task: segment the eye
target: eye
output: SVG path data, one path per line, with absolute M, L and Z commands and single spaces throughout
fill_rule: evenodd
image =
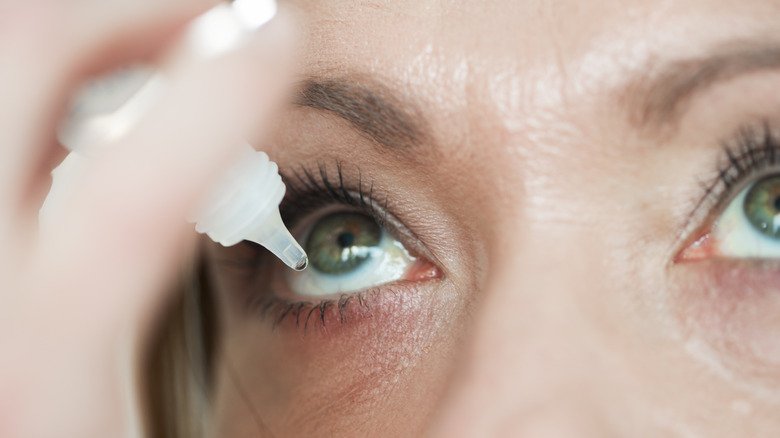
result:
M 303 234 L 304 247 L 309 257 L 309 268 L 302 272 L 289 271 L 285 274 L 289 288 L 295 293 L 301 296 L 315 297 L 335 295 L 359 291 L 404 279 L 415 265 L 416 258 L 410 255 L 405 246 L 383 228 L 371 217 L 361 213 L 352 211 L 343 211 L 329 214 L 318 219 Z
M 682 258 L 690 260 L 710 257 L 767 259 L 780 258 L 780 174 L 773 174 L 758 180 L 740 192 L 726 207 L 720 216 L 714 223 L 710 232 L 695 243 L 682 254 Z

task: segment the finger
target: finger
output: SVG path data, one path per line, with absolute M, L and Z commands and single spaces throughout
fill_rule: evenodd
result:
M 0 96 L 0 168 L 0 211 L 12 211 L 30 195 L 31 189 L 48 171 L 46 158 L 56 150 L 55 127 L 70 92 L 86 76 L 146 57 L 152 56 L 167 46 L 186 21 L 212 4 L 211 0 L 141 0 L 64 2 L 52 0 L 34 0 L 0 5 Z
M 193 229 L 183 219 L 195 201 L 233 155 L 233 149 L 246 134 L 257 130 L 280 103 L 287 76 L 287 61 L 278 38 L 266 45 L 264 50 L 254 47 L 211 63 L 180 71 L 161 100 L 133 132 L 90 169 L 79 182 L 82 188 L 69 213 L 61 218 L 60 232 L 53 237 L 35 270 L 48 274 L 37 278 L 39 294 L 30 301 L 29 311 L 39 337 L 79 343 L 75 353 L 58 358 L 58 369 L 77 370 L 89 369 L 91 381 L 113 382 L 110 367 L 95 368 L 93 364 L 107 364 L 106 356 L 112 353 L 111 347 L 124 339 L 124 329 L 145 324 L 165 297 L 164 286 L 179 261 L 180 253 Z M 68 394 L 81 393 L 85 381 L 69 375 L 55 381 L 70 383 L 71 387 L 60 383 L 56 393 L 42 395 L 35 412 L 40 415 L 56 410 L 69 423 L 44 425 L 48 432 L 57 431 L 57 436 L 87 436 L 79 431 L 63 430 L 85 415 L 83 407 L 90 402 L 89 418 L 117 418 L 116 393 L 92 394 L 78 406 L 66 398 Z M 101 430 L 102 436 L 110 436 L 111 430 Z M 94 404 L 101 396 L 107 399 Z
M 289 28 L 284 22 L 276 21 L 265 32 L 263 43 L 213 62 L 193 66 L 169 80 L 170 86 L 162 99 L 130 135 L 100 158 L 80 183 L 81 191 L 63 224 L 57 247 L 60 252 L 54 259 L 52 267 L 65 277 L 76 295 L 70 295 L 64 305 L 76 309 L 88 302 L 110 326 L 146 314 L 161 302 L 160 284 L 177 266 L 183 244 L 192 233 L 192 226 L 185 223 L 184 219 L 206 189 L 230 162 L 243 138 L 257 129 L 280 104 L 289 78 L 289 41 L 281 41 Z M 87 265 L 92 273 L 84 278 L 74 276 L 69 272 L 83 271 Z M 74 249 L 78 249 L 78 261 L 67 254 Z

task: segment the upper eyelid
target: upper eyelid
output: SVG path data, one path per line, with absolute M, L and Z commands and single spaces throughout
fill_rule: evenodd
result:
M 715 175 L 708 186 L 700 204 L 704 204 L 709 199 L 713 201 L 710 208 L 717 209 L 738 195 L 743 189 L 764 172 L 775 171 L 780 165 L 780 138 L 773 131 L 769 122 L 765 120 L 760 128 L 742 126 L 730 141 L 723 141 L 721 162 Z
M 344 181 L 342 163 L 337 160 L 336 165 L 339 188 L 334 187 L 330 180 L 331 178 L 328 173 L 327 166 L 321 163 L 317 163 L 317 172 L 313 172 L 304 166 L 300 165 L 299 170 L 293 169 L 289 171 L 279 171 L 288 191 L 280 207 L 285 210 L 292 204 L 302 204 L 306 201 L 322 201 L 321 194 L 326 193 L 331 201 L 339 202 L 346 205 L 360 208 L 373 217 L 383 226 L 386 218 L 388 203 L 388 194 L 384 198 L 384 214 L 379 214 L 374 198 L 374 181 L 370 181 L 368 191 L 364 190 L 364 186 L 362 172 L 358 169 L 357 191 L 350 191 Z M 315 208 L 318 204 L 313 205 L 297 205 L 297 208 L 304 210 Z

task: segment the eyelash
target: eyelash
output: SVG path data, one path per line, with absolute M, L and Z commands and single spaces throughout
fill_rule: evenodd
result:
M 754 128 L 744 127 L 739 131 L 734 145 L 724 144 L 724 151 L 729 164 L 719 167 L 717 181 L 708 189 L 708 195 L 713 196 L 719 200 L 729 199 L 746 180 L 763 170 L 777 166 L 780 155 L 780 142 L 774 135 L 768 122 L 764 122 L 761 134 L 757 132 Z
M 310 327 L 310 322 L 314 322 L 315 326 L 313 328 L 332 332 L 334 328 L 343 326 L 351 320 L 373 315 L 372 304 L 380 302 L 380 295 L 390 293 L 398 295 L 404 284 L 402 282 L 392 288 L 379 287 L 356 293 L 342 295 L 337 299 L 329 299 L 316 302 L 305 301 L 297 302 L 292 302 L 274 297 L 264 297 L 255 304 L 257 314 L 262 318 L 271 319 L 271 326 L 272 330 L 289 321 L 305 335 Z
M 342 205 L 355 208 L 374 219 L 381 228 L 388 227 L 388 195 L 384 196 L 382 207 L 375 202 L 374 182 L 364 184 L 362 174 L 358 168 L 357 190 L 350 189 L 345 185 L 342 161 L 336 161 L 336 182 L 332 180 L 324 163 L 318 163 L 315 171 L 303 166 L 280 174 L 287 188 L 287 192 L 280 206 L 280 213 L 285 223 L 292 227 L 303 218 L 322 207 L 334 205 Z M 291 301 L 277 297 L 271 292 L 252 297 L 249 309 L 255 309 L 259 317 L 271 319 L 274 330 L 287 320 L 294 321 L 295 328 L 302 328 L 305 335 L 311 321 L 320 324 L 320 328 L 325 328 L 329 320 L 337 321 L 341 325 L 348 321 L 350 315 L 356 313 L 371 314 L 370 302 L 380 294 L 388 291 L 385 286 L 351 294 L 344 294 L 337 298 L 318 301 Z M 255 268 L 259 269 L 260 263 Z
M 776 169 L 780 172 L 780 139 L 774 134 L 769 121 L 764 121 L 759 129 L 754 125 L 747 125 L 740 128 L 732 140 L 722 142 L 723 155 L 725 163 L 720 165 L 715 176 L 707 183 L 702 183 L 705 193 L 696 204 L 694 210 L 688 218 L 684 229 L 688 230 L 702 210 L 707 211 L 707 216 L 714 220 L 724 207 L 757 175 L 769 169 Z
M 280 212 L 284 221 L 289 225 L 293 225 L 301 218 L 320 207 L 335 204 L 339 204 L 356 208 L 374 219 L 380 227 L 387 227 L 388 195 L 384 195 L 384 201 L 381 209 L 375 202 L 374 185 L 373 180 L 368 184 L 368 192 L 365 191 L 362 174 L 358 168 L 358 176 L 357 191 L 349 190 L 344 183 L 343 167 L 341 161 L 336 162 L 338 182 L 336 186 L 331 180 L 325 164 L 318 163 L 316 173 L 304 166 L 286 173 L 279 171 L 287 188 L 287 193 L 280 206 Z

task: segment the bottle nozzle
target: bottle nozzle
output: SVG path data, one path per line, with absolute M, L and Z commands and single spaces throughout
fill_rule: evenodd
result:
M 286 189 L 278 173 L 277 165 L 269 160 L 267 155 L 246 144 L 242 150 L 239 162 L 228 174 L 225 180 L 215 188 L 204 208 L 189 220 L 196 223 L 196 231 L 206 234 L 214 241 L 228 247 L 245 240 L 256 243 L 266 248 L 290 267 L 297 270 L 306 269 L 308 262 L 307 255 L 287 229 L 281 218 L 278 207 L 284 196 Z
M 308 258 L 306 253 L 286 228 L 282 221 L 278 209 L 271 213 L 253 235 L 245 239 L 261 245 L 271 252 L 288 266 L 297 271 L 303 271 L 308 265 Z

